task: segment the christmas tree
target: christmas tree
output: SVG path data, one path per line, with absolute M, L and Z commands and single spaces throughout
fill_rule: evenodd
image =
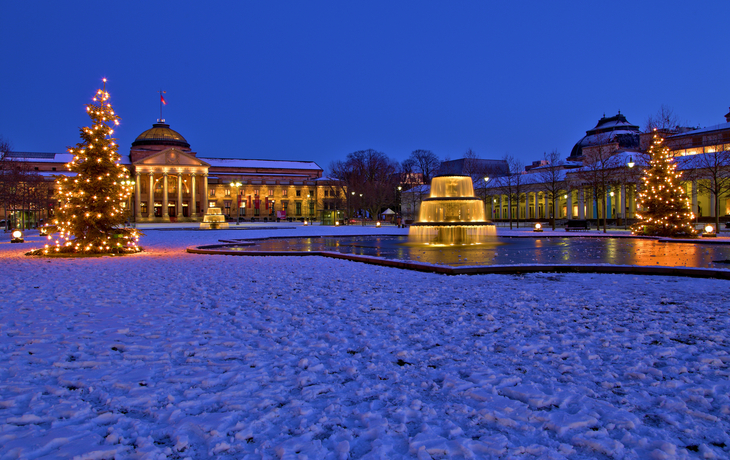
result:
M 681 173 L 676 172 L 676 165 L 669 154 L 669 149 L 662 144 L 664 140 L 655 133 L 653 142 L 648 152 L 651 158 L 650 167 L 644 171 L 642 189 L 638 196 L 638 206 L 643 210 L 636 216 L 641 220 L 631 226 L 632 233 L 637 234 L 673 237 L 696 237 L 696 232 L 691 224 L 694 217 L 685 191 L 680 184 Z
M 58 230 L 54 248 L 47 244 L 43 252 L 47 254 L 53 252 L 90 254 L 107 253 L 127 253 L 140 251 L 137 243 L 139 236 L 135 229 L 123 228 L 126 219 L 124 206 L 130 196 L 133 187 L 126 180 L 129 176 L 127 169 L 121 165 L 117 145 L 112 137 L 113 127 L 119 124 L 119 119 L 109 102 L 109 93 L 105 90 L 106 78 L 103 87 L 98 90 L 86 110 L 92 122 L 90 126 L 79 129 L 82 142 L 67 150 L 75 156 L 66 166 L 69 171 L 76 173 L 75 177 L 60 177 L 57 181 L 59 203 L 54 222 Z

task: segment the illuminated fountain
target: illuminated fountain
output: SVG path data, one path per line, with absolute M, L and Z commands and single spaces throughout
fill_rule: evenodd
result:
M 493 224 L 487 220 L 484 204 L 479 198 L 475 197 L 471 176 L 444 175 L 432 178 L 430 197 L 425 199 L 421 204 L 419 220 L 411 225 L 409 232 L 409 242 L 434 245 L 456 245 L 479 244 L 496 235 L 496 230 Z
M 201 229 L 225 229 L 229 227 L 229 223 L 225 222 L 225 217 L 222 213 L 220 208 L 215 207 L 211 207 L 207 209 L 203 222 L 199 225 Z

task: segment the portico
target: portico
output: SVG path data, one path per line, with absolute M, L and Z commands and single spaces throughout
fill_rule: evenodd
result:
M 209 164 L 189 154 L 173 147 L 153 154 L 135 162 L 132 165 L 135 177 L 134 213 L 137 221 L 197 221 L 204 215 L 207 207 L 207 179 Z

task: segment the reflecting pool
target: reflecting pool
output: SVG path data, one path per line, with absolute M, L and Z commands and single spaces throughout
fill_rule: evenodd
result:
M 496 237 L 486 243 L 474 245 L 448 246 L 431 246 L 409 243 L 406 236 L 362 236 L 350 237 L 291 238 L 254 241 L 255 245 L 229 249 L 248 251 L 334 251 L 345 253 L 452 266 L 508 265 L 519 264 L 601 264 L 686 267 L 730 269 L 730 245 L 716 245 L 692 243 L 671 243 L 648 239 L 628 238 L 590 238 L 576 237 L 524 238 Z

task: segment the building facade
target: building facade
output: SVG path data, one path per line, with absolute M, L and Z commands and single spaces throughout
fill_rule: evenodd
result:
M 140 134 L 132 144 L 129 155 L 122 154 L 121 163 L 127 167 L 134 185 L 134 193 L 126 205 L 130 222 L 201 222 L 208 208 L 220 208 L 228 218 L 258 221 L 315 219 L 321 216 L 325 203 L 324 190 L 330 188 L 321 179 L 323 170 L 313 161 L 289 161 L 202 157 L 192 150 L 184 137 L 161 120 Z M 72 154 L 21 152 L 13 152 L 13 157 L 34 173 L 52 183 L 58 175 L 71 175 L 64 166 L 72 160 Z M 46 218 L 52 216 L 53 201 L 51 198 L 43 214 Z

